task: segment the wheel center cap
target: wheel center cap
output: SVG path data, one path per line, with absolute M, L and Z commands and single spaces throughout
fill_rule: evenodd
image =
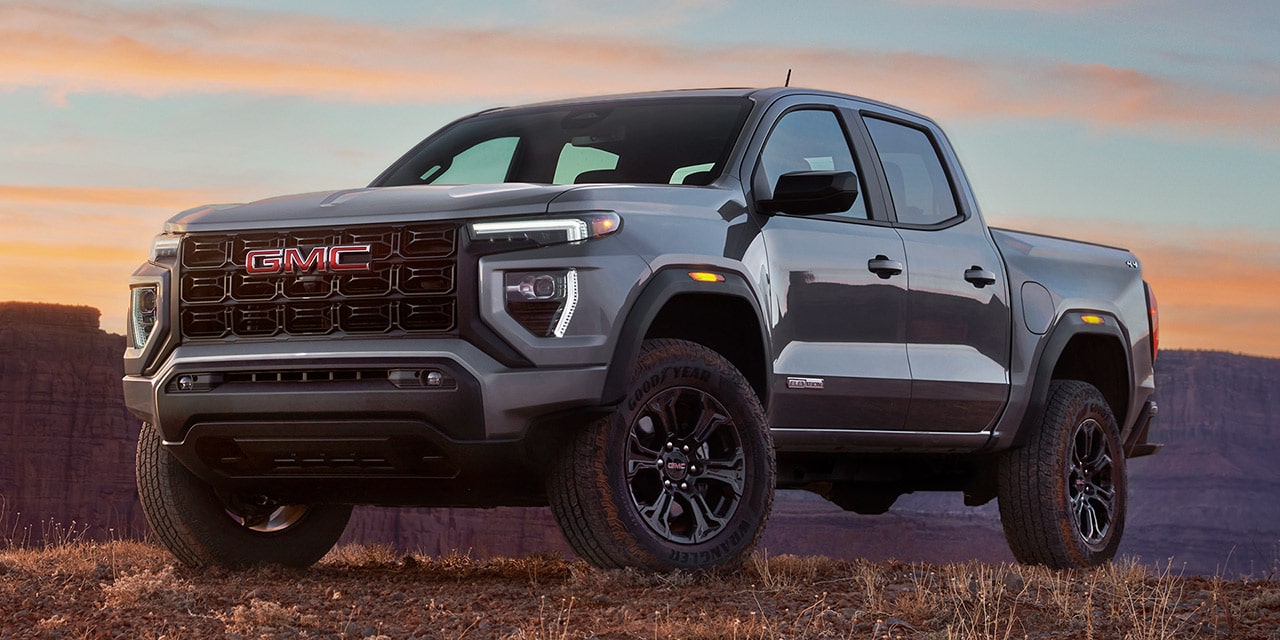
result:
M 663 459 L 663 470 L 666 477 L 673 481 L 680 481 L 685 479 L 688 475 L 689 461 L 688 457 L 681 451 L 676 450 L 668 453 Z

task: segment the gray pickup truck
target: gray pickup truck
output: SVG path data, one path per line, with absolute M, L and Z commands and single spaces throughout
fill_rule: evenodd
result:
M 355 505 L 478 507 L 549 504 L 573 550 L 594 565 L 664 570 L 733 567 L 751 552 L 770 513 L 775 488 L 808 489 L 855 513 L 881 513 L 912 491 L 961 491 L 971 506 L 998 499 L 1008 544 L 1020 562 L 1087 568 L 1115 556 L 1126 514 L 1126 459 L 1157 451 L 1148 441 L 1158 329 L 1156 306 L 1136 258 L 1125 250 L 987 227 L 948 140 L 932 120 L 888 105 L 824 91 L 777 89 L 680 91 L 593 98 L 489 110 L 457 120 L 420 143 L 364 188 L 197 208 L 173 216 L 132 278 L 124 395 L 143 425 L 136 462 L 141 504 L 159 539 L 186 565 L 312 564 L 337 542 Z

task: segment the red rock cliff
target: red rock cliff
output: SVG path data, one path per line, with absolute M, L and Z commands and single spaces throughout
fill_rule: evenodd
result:
M 0 499 L 4 500 L 0 536 L 13 537 L 29 536 L 34 543 L 53 534 L 55 527 L 83 529 L 92 537 L 137 536 L 147 530 L 137 501 L 133 477 L 133 463 L 138 425 L 121 403 L 123 337 L 100 331 L 98 309 L 45 304 L 0 302 Z

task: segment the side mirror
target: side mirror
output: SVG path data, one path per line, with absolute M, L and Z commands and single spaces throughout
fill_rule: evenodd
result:
M 851 171 L 802 171 L 782 174 L 773 190 L 773 198 L 758 201 L 759 209 L 767 214 L 778 212 L 799 215 L 812 215 L 844 212 L 853 205 L 859 193 L 857 176 Z

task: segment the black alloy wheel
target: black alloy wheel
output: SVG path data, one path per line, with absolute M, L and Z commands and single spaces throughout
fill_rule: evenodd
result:
M 675 387 L 663 391 L 651 399 L 631 421 L 626 458 L 626 478 L 634 508 L 654 533 L 673 543 L 694 544 L 707 540 L 723 530 L 738 508 L 746 483 L 745 457 L 736 426 L 724 406 L 709 393 L 690 387 Z

